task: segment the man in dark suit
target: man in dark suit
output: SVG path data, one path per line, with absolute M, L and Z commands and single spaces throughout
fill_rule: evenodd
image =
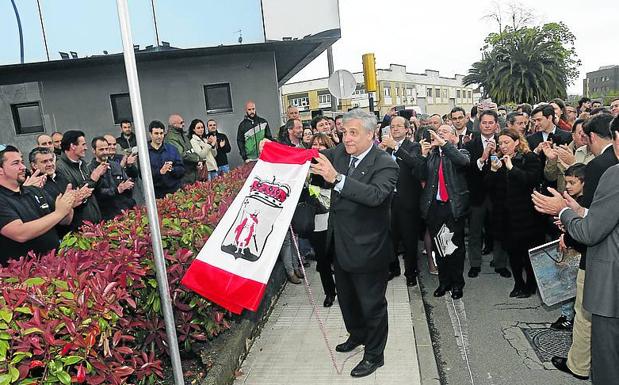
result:
M 616 363 L 619 359 L 619 287 L 617 283 L 619 276 L 619 209 L 619 190 L 616 185 L 619 178 L 619 165 L 614 165 L 606 170 L 602 176 L 595 192 L 592 204 L 587 212 L 571 199 L 564 200 L 555 190 L 552 197 L 545 197 L 538 194 L 534 195 L 534 202 L 537 210 L 550 215 L 558 215 L 568 234 L 577 241 L 587 245 L 586 278 L 584 284 L 584 292 L 583 307 L 592 314 L 591 321 L 592 384 L 615 384 L 619 376 L 619 367 Z M 615 119 L 611 124 L 611 131 L 614 136 L 614 150 L 616 157 L 619 153 L 619 120 Z
M 544 148 L 551 148 L 555 145 L 567 145 L 573 140 L 570 133 L 557 128 L 554 123 L 555 119 L 555 115 L 554 108 L 548 104 L 537 106 L 531 113 L 531 118 L 534 123 L 535 133 L 528 136 L 527 139 L 530 149 L 540 157 L 542 164 L 546 163 L 546 157 L 544 153 Z M 551 187 L 556 188 L 556 181 L 550 181 L 547 179 L 543 178 L 540 191 L 546 191 L 546 187 Z M 543 177 L 543 166 L 539 171 Z
M 431 143 L 421 142 L 423 162 L 420 168 L 420 177 L 426 181 L 420 203 L 420 208 L 438 252 L 437 261 L 439 272 L 439 286 L 434 293 L 434 297 L 440 297 L 450 290 L 453 299 L 462 298 L 464 285 L 463 266 L 465 256 L 464 223 L 469 208 L 468 189 L 465 177 L 470 160 L 467 150 L 456 148 L 457 138 L 454 127 L 446 125 L 441 125 L 437 133 L 430 129 L 432 139 Z M 437 237 L 441 237 L 442 242 L 437 242 Z M 439 234 L 444 230 L 443 237 Z
M 583 133 L 587 136 L 589 143 L 589 147 L 595 156 L 587 165 L 585 172 L 585 184 L 583 192 L 583 199 L 582 206 L 589 207 L 593 200 L 593 196 L 602 175 L 608 168 L 614 165 L 618 162 L 613 146 L 613 141 L 609 127 L 613 117 L 611 114 L 602 113 L 592 117 L 583 124 Z
M 480 113 L 480 134 L 464 145 L 464 149 L 468 151 L 471 160 L 467 173 L 467 181 L 470 194 L 470 200 L 471 210 L 469 218 L 469 228 L 468 251 L 470 266 L 468 277 L 473 278 L 477 277 L 481 271 L 482 253 L 482 236 L 485 219 L 490 214 L 491 206 L 489 196 L 484 186 L 485 164 L 490 163 L 490 156 L 495 153 L 497 139 L 495 134 L 498 126 L 498 114 L 493 110 L 485 110 Z M 494 258 L 494 264 L 495 272 L 506 278 L 510 278 L 511 274 L 507 268 L 507 261 L 504 253 L 495 253 Z
M 391 232 L 395 257 L 389 267 L 389 279 L 400 275 L 401 271 L 398 256 L 398 248 L 401 241 L 404 248 L 405 273 L 407 286 L 415 286 L 417 282 L 417 244 L 420 222 L 419 202 L 421 191 L 421 182 L 413 172 L 419 163 L 415 158 L 420 156 L 420 145 L 406 139 L 406 133 L 410 127 L 409 121 L 402 117 L 398 116 L 391 119 L 390 136 L 383 137 L 380 147 L 385 148 L 399 166 L 399 173 L 396 188 L 391 207 Z
M 388 270 L 388 264 L 392 260 L 393 250 L 389 233 L 390 217 L 389 213 L 390 199 L 397 181 L 398 167 L 389 154 L 373 146 L 373 132 L 376 126 L 376 117 L 359 109 L 355 109 L 343 115 L 344 136 L 343 143 L 334 148 L 324 151 L 311 167 L 312 172 L 321 176 L 333 186 L 330 209 L 327 241 L 333 251 L 337 293 L 346 328 L 350 335 L 347 341 L 335 347 L 338 352 L 349 352 L 361 344 L 365 345 L 364 359 L 350 372 L 353 377 L 367 376 L 384 364 L 384 350 L 387 340 L 388 325 L 386 293 Z

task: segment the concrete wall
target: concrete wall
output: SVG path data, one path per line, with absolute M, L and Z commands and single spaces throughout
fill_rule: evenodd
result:
M 236 141 L 236 130 L 244 114 L 244 104 L 249 98 L 256 102 L 258 114 L 268 120 L 275 135 L 279 126 L 280 109 L 274 55 L 270 52 L 239 54 L 151 61 L 138 63 L 138 69 L 144 113 L 146 124 L 155 119 L 160 120 L 167 124 L 168 115 L 175 112 L 182 115 L 188 127 L 190 121 L 195 118 L 205 119 L 212 118 L 218 121 L 220 131 L 228 135 L 232 143 L 230 161 L 233 166 L 240 163 Z M 9 79 L 0 79 L 0 143 L 15 143 L 24 153 L 34 147 L 36 134 L 16 136 L 9 104 L 40 100 L 46 133 L 79 129 L 86 133 L 87 139 L 106 133 L 119 134 L 119 127 L 114 124 L 110 98 L 110 94 L 128 93 L 124 65 L 111 65 L 23 74 Z M 215 83 L 230 83 L 233 108 L 233 112 L 227 113 L 206 114 L 203 85 Z

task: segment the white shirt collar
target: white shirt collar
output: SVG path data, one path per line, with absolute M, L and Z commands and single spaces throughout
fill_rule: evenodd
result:
M 372 144 L 367 150 L 357 156 L 354 157 L 357 158 L 357 161 L 355 165 L 357 167 L 365 157 L 370 151 L 373 147 L 374 145 Z M 351 155 L 351 159 L 353 156 L 354 155 Z
M 608 144 L 602 149 L 603 150 L 599 153 L 601 154 L 605 152 L 609 147 L 613 146 L 613 143 L 612 142 Z

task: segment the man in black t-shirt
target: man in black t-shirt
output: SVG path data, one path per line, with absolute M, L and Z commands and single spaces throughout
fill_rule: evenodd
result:
M 56 248 L 59 244 L 59 238 L 54 226 L 58 224 L 69 224 L 73 216 L 73 205 L 75 197 L 75 192 L 71 191 L 71 187 L 67 185 L 67 191 L 57 197 L 54 202 L 43 189 L 31 186 L 21 186 L 25 180 L 26 170 L 21 154 L 18 149 L 12 146 L 0 145 L 0 251 L 0 265 L 5 265 L 8 260 L 24 256 L 31 250 L 37 253 L 44 253 Z

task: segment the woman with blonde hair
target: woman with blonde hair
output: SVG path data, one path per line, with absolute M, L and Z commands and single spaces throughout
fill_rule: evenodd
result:
M 544 242 L 541 219 L 535 210 L 531 199 L 531 195 L 541 176 L 541 162 L 535 153 L 530 150 L 526 139 L 515 129 L 504 129 L 498 135 L 498 152 L 491 156 L 490 162 L 485 165 L 486 169 L 484 181 L 489 193 L 493 207 L 492 212 L 492 227 L 495 241 L 494 252 L 507 252 L 515 283 L 510 297 L 526 298 L 535 293 L 536 287 L 535 279 L 528 255 L 528 250 Z M 526 281 L 522 276 L 525 271 Z

